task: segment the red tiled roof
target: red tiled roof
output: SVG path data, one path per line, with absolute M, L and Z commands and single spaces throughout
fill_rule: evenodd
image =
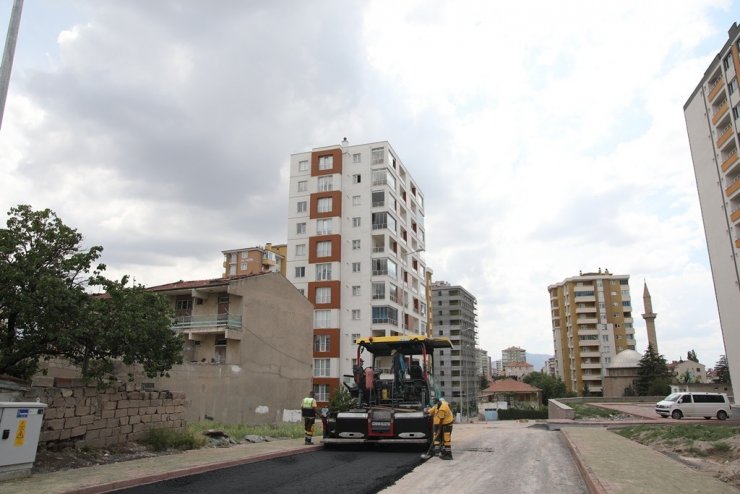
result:
M 504 379 L 495 381 L 487 388 L 481 391 L 482 394 L 486 394 L 506 392 L 510 392 L 533 393 L 541 390 L 540 389 L 523 382 L 512 379 Z
M 162 291 L 183 289 L 196 288 L 200 288 L 216 286 L 228 285 L 230 281 L 246 278 L 259 276 L 271 273 L 268 272 L 264 273 L 258 273 L 220 278 L 203 280 L 179 281 L 147 288 L 147 290 L 154 291 Z

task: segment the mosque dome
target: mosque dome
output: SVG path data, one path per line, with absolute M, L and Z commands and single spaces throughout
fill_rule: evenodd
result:
M 634 350 L 627 349 L 620 352 L 613 358 L 610 365 L 608 365 L 608 368 L 635 368 L 639 367 L 639 363 L 643 356 L 638 352 Z

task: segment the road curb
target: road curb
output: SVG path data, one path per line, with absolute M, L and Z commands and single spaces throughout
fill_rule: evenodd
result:
M 300 447 L 288 450 L 246 457 L 234 460 L 195 465 L 188 467 L 161 473 L 142 476 L 135 478 L 110 482 L 67 491 L 63 494 L 102 494 L 126 488 L 134 487 L 182 477 L 204 473 L 231 467 L 253 463 L 310 452 L 322 449 L 323 445 L 313 445 L 315 446 Z
M 584 460 L 582 455 L 577 445 L 569 438 L 567 431 L 560 429 L 560 434 L 573 456 L 577 467 L 588 489 L 590 494 L 606 494 L 607 491 Z

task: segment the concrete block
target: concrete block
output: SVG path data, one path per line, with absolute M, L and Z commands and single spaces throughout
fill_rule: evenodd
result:
M 140 416 L 141 423 L 147 423 L 147 424 L 152 422 L 152 415 L 144 415 Z
M 132 431 L 135 433 L 137 433 L 146 430 L 146 428 L 145 424 L 139 423 L 138 424 L 134 424 L 132 427 Z
M 100 437 L 103 438 L 107 438 L 113 435 L 113 429 L 111 428 L 103 428 L 105 429 L 100 429 Z
M 111 428 L 118 426 L 120 418 L 113 418 L 111 419 L 107 419 L 107 422 L 106 427 Z
M 54 378 L 50 376 L 44 376 L 41 375 L 33 377 L 31 385 L 33 387 L 37 387 L 50 388 L 54 386 Z
M 64 427 L 65 429 L 69 429 L 74 428 L 80 425 L 81 421 L 81 417 L 73 417 L 69 418 L 66 418 L 64 423 Z
M 131 400 L 137 400 L 141 399 L 141 392 L 139 391 L 129 391 L 127 394 L 128 399 Z
M 115 410 L 117 407 L 117 402 L 113 401 L 105 401 L 103 402 L 102 403 L 102 409 L 103 411 L 110 410 Z
M 130 423 L 130 419 L 127 415 L 126 417 L 121 417 L 119 420 L 119 425 L 127 425 Z
M 72 397 L 73 395 L 73 390 L 71 389 L 62 389 L 61 392 L 62 396 L 66 398 Z
M 89 415 L 90 411 L 90 407 L 88 406 L 78 406 L 75 412 L 77 416 Z
M 88 430 L 88 431 L 92 430 L 96 430 L 103 429 L 107 427 L 107 420 L 103 419 L 99 420 L 95 420 L 92 424 L 87 424 Z
M 82 420 L 80 421 L 81 425 L 87 425 L 91 424 L 95 421 L 95 417 L 91 415 L 87 415 L 80 418 Z
M 45 425 L 46 430 L 62 430 L 64 426 L 64 419 L 52 419 L 54 420 L 49 420 L 44 422 L 44 427 Z
M 105 419 L 107 418 L 111 418 L 115 416 L 115 410 L 103 410 L 100 417 Z
M 117 409 L 115 412 L 115 417 L 118 418 L 122 417 L 123 416 L 127 416 L 128 414 L 128 409 Z
M 85 435 L 85 439 L 87 440 L 96 439 L 100 437 L 101 435 L 101 430 L 90 430 L 88 429 Z
M 129 400 L 125 399 L 123 400 L 119 400 L 117 403 L 117 407 L 118 409 L 125 408 L 129 408 Z
M 133 431 L 133 426 L 129 425 L 124 425 L 126 426 L 121 426 L 119 429 L 121 434 L 127 434 Z
M 65 408 L 64 417 L 66 418 L 70 418 L 75 416 L 75 408 L 73 407 L 68 407 L 70 408 Z
M 80 426 L 73 428 L 71 431 L 71 437 L 79 437 L 84 436 L 87 431 L 87 430 L 86 426 Z
M 65 440 L 70 438 L 71 436 L 71 431 L 69 430 L 61 430 L 59 439 L 61 440 Z
M 141 416 L 137 415 L 133 415 L 135 416 L 126 417 L 128 418 L 128 423 L 134 425 L 132 424 L 137 424 L 141 423 Z
M 152 399 L 149 406 L 156 407 L 162 406 L 163 402 L 163 400 L 159 399 Z
M 43 432 L 42 432 L 40 436 L 40 442 L 54 441 L 59 440 L 61 432 L 62 431 L 56 430 L 48 430 Z
M 127 411 L 128 416 L 138 415 L 138 408 L 128 408 Z

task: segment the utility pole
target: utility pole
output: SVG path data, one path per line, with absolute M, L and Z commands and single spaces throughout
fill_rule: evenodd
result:
M 23 4 L 23 0 L 14 0 L 6 40 L 0 72 L 0 126 L 1 128 L 7 96 L 15 49 Z

